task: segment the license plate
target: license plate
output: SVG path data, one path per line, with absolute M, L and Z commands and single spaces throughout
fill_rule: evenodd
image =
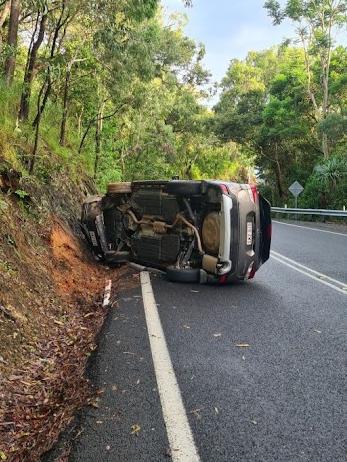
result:
M 253 227 L 253 223 L 251 222 L 247 222 L 247 235 L 246 244 L 247 246 L 252 245 Z
M 98 243 L 94 232 L 93 231 L 89 231 L 89 233 L 93 246 L 96 247 L 98 246 Z

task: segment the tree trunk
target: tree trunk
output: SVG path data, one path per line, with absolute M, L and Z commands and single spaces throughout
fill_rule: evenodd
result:
M 281 168 L 280 164 L 278 160 L 276 160 L 275 167 L 275 173 L 277 186 L 279 197 L 281 200 L 282 201 L 283 200 L 285 196 L 283 184 L 283 180 Z
M 84 110 L 83 106 L 82 108 L 78 115 L 78 136 L 80 139 L 82 128 L 82 121 Z
M 96 118 L 92 119 L 89 121 L 86 129 L 83 135 L 79 146 L 78 153 L 80 154 L 84 145 L 85 140 L 88 134 L 90 129 L 95 122 L 99 119 L 100 119 L 100 112 L 98 112 L 98 116 Z M 114 117 L 122 108 L 128 104 L 128 101 L 127 101 L 118 106 L 116 110 L 109 114 L 105 116 L 102 115 L 101 118 L 102 121 Z M 102 104 L 103 112 L 105 104 L 107 100 L 103 100 L 105 101 Z
M 16 63 L 16 59 L 18 31 L 20 10 L 20 0 L 11 0 L 11 6 L 9 24 L 7 42 L 7 44 L 10 49 L 10 53 L 5 62 L 4 72 L 7 85 L 11 85 L 13 80 L 15 69 Z
M 71 75 L 71 70 L 72 62 L 68 63 L 66 71 L 65 82 L 64 90 L 63 103 L 63 111 L 61 124 L 60 135 L 60 145 L 65 147 L 66 131 L 67 118 L 68 110 L 68 99 L 69 87 Z
M 95 123 L 97 119 L 93 119 L 89 121 L 86 129 L 81 139 L 78 151 L 78 154 L 81 154 L 84 143 L 86 138 L 93 123 L 94 121 Z
M 329 67 L 328 69 L 324 69 L 324 73 L 322 81 L 323 97 L 322 111 L 323 115 L 323 120 L 327 117 L 328 113 L 329 103 Z M 322 137 L 322 150 L 325 158 L 329 158 L 329 147 L 328 138 L 327 134 L 323 132 Z
M 328 137 L 326 133 L 323 133 L 322 136 L 322 149 L 324 156 L 324 157 L 326 160 L 329 156 L 329 144 Z
M 39 122 L 39 120 L 44 110 L 52 89 L 52 83 L 51 66 L 49 62 L 48 66 L 46 79 L 45 86 L 45 92 L 42 101 L 41 105 L 38 109 L 36 116 L 33 122 L 34 128 Z M 62 0 L 61 12 L 54 31 L 53 37 L 50 54 L 50 62 L 54 58 L 56 49 L 58 45 L 59 34 L 62 27 L 63 27 L 67 20 L 64 21 L 63 18 L 66 6 L 66 0 Z
M 39 133 L 42 113 L 39 111 L 41 103 L 41 99 L 44 91 L 45 89 L 45 81 L 40 90 L 37 101 L 38 120 L 35 129 L 35 135 L 34 146 L 29 164 L 29 174 L 32 174 L 34 170 L 35 163 L 38 149 L 39 139 Z
M 94 180 L 96 180 L 97 176 L 97 172 L 100 158 L 101 150 L 101 140 L 103 125 L 103 117 L 104 107 L 105 103 L 103 102 L 100 107 L 99 110 L 98 117 L 96 123 L 95 144 L 95 154 L 94 175 Z
M 23 87 L 21 97 L 19 113 L 19 121 L 26 121 L 29 115 L 30 101 L 32 84 L 34 75 L 34 70 L 36 62 L 37 56 L 38 51 L 42 43 L 44 38 L 47 20 L 47 14 L 44 14 L 41 19 L 39 31 L 36 41 L 34 42 L 31 50 L 28 56 L 28 60 L 23 81 Z M 34 33 L 35 35 L 36 29 Z

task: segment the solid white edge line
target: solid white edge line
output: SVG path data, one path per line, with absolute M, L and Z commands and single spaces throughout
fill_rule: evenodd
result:
M 144 309 L 157 384 L 165 423 L 173 462 L 200 462 L 200 460 L 189 424 L 179 388 L 172 364 L 160 319 L 152 288 L 149 273 L 143 270 L 140 275 Z
M 271 250 L 271 253 L 275 255 L 280 258 L 284 259 L 292 264 L 297 266 L 318 276 L 325 279 L 330 281 L 347 289 L 347 284 L 341 281 L 335 279 L 331 277 L 317 271 L 285 256 L 275 251 Z
M 109 305 L 111 293 L 112 282 L 113 281 L 110 280 L 106 281 L 105 291 L 104 292 L 103 307 L 105 307 Z
M 325 230 L 314 228 L 307 226 L 296 225 L 294 224 L 282 222 L 280 221 L 272 220 L 273 223 L 276 223 L 288 226 L 296 227 L 301 228 L 308 230 L 317 231 L 332 234 L 339 235 L 347 237 L 347 235 L 346 233 L 342 233 Z
M 339 288 L 330 283 L 315 276 L 314 275 L 302 270 L 299 268 L 279 258 L 274 255 L 271 255 L 271 259 L 272 258 L 281 263 L 311 278 L 327 286 L 328 286 L 345 295 L 347 295 L 347 292 L 342 289 Z

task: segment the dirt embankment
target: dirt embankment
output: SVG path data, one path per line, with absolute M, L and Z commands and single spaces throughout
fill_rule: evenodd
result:
M 102 305 L 103 291 L 106 278 L 118 280 L 118 272 L 106 269 L 94 261 L 67 223 L 73 223 L 73 214 L 78 212 L 80 198 L 74 190 L 75 202 L 70 202 L 70 208 L 64 206 L 64 197 L 61 191 L 47 194 L 38 188 L 34 189 L 29 198 L 21 198 L 15 195 L 0 194 L 0 460 L 15 461 L 37 461 L 42 453 L 50 448 L 61 430 L 71 419 L 75 410 L 92 398 L 84 372 L 88 357 L 95 348 L 95 339 L 106 314 Z M 49 201 L 63 212 L 59 219 Z

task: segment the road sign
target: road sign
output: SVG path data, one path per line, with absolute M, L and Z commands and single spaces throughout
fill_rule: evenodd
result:
M 298 181 L 296 181 L 288 188 L 289 190 L 295 198 L 296 198 L 303 192 L 304 188 Z

